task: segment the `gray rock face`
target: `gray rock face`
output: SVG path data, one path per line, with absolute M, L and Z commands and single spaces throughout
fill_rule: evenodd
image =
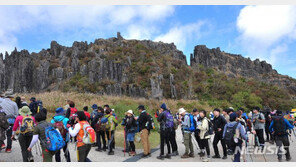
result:
M 272 66 L 265 61 L 261 61 L 257 59 L 253 61 L 249 58 L 245 58 L 240 55 L 231 54 L 223 52 L 218 48 L 209 49 L 204 45 L 197 45 L 194 49 L 194 53 L 190 59 L 191 63 L 191 67 L 198 69 L 202 66 L 205 68 L 213 68 L 218 71 L 222 72 L 231 77 L 237 77 L 241 76 L 247 78 L 253 78 L 267 83 L 271 83 L 277 85 L 281 87 L 288 88 L 292 93 L 296 94 L 295 88 L 296 86 L 296 81 L 290 77 L 281 75 L 277 73 L 277 71 L 272 68 Z

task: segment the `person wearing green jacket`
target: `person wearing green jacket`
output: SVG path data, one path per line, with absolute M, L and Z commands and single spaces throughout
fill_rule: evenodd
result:
M 106 128 L 106 134 L 108 141 L 108 148 L 109 150 L 108 155 L 114 155 L 114 153 L 113 149 L 115 146 L 114 137 L 117 124 L 118 126 L 118 122 L 117 120 L 113 115 L 111 111 L 113 110 L 110 109 L 108 109 L 104 112 L 107 114 L 103 117 L 106 117 L 108 120 Z

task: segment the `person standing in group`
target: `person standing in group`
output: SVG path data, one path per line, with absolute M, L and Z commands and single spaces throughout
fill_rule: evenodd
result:
M 6 130 L 7 146 L 4 145 L 6 144 L 2 144 L 1 147 L 4 148 L 6 147 L 5 153 L 11 153 L 12 145 L 12 138 L 11 140 L 12 134 L 12 129 L 14 125 L 16 118 L 17 117 L 19 113 L 18 111 L 18 107 L 16 103 L 12 100 L 14 97 L 14 96 L 11 91 L 1 95 L 3 97 L 1 98 L 0 99 L 0 104 L 2 107 L 5 113 L 7 118 L 8 118 L 10 127 Z
M 7 120 L 6 115 L 1 105 L 0 106 L 0 153 L 2 149 L 4 149 L 6 148 L 1 146 L 5 146 L 4 141 L 6 138 L 5 131 L 9 128 L 9 124 Z
M 35 97 L 31 97 L 30 100 L 30 102 L 29 107 L 32 113 L 32 116 L 35 116 L 37 112 L 38 108 L 38 103 L 36 102 L 36 98 Z
M 23 105 L 21 99 L 18 95 L 15 99 L 15 103 L 17 104 L 19 110 L 20 109 L 24 106 Z
M 196 127 L 194 133 L 194 136 L 200 150 L 201 152 L 201 144 L 200 133 L 199 135 L 200 131 L 197 127 Z M 200 119 L 199 112 L 196 108 L 194 109 L 193 110 L 191 114 L 193 115 L 193 116 L 196 123 L 196 126 L 199 125 L 200 123 Z M 200 151 L 199 154 L 201 153 Z
M 247 141 L 247 135 L 245 129 L 238 120 L 238 117 L 236 113 L 232 113 L 231 115 L 230 113 L 230 122 L 225 125 L 223 132 L 223 139 L 225 139 L 225 141 L 228 147 L 234 155 L 234 159 L 233 162 L 240 162 L 240 158 L 242 147 L 243 140 Z
M 200 131 L 200 137 L 201 141 L 202 151 L 200 154 L 201 157 L 205 156 L 205 151 L 206 149 L 207 157 L 208 158 L 204 158 L 203 161 L 205 162 L 209 161 L 210 157 L 210 151 L 209 144 L 208 140 L 210 139 L 210 135 L 207 135 L 207 133 L 209 129 L 209 121 L 206 116 L 206 112 L 207 111 L 203 110 L 200 112 L 200 116 L 201 122 L 197 127 Z
M 223 149 L 223 155 L 222 159 L 227 159 L 227 150 L 225 142 L 223 138 L 223 133 L 224 127 L 227 123 L 226 119 L 220 115 L 220 109 L 216 108 L 213 111 L 214 117 L 212 124 L 213 122 L 213 128 L 215 135 L 214 134 L 213 146 L 215 154 L 212 158 L 221 158 L 219 153 L 218 146 L 217 146 L 219 141 L 220 141 Z
M 94 118 L 90 117 L 92 118 L 91 125 L 96 130 L 97 140 L 97 144 L 98 148 L 94 149 L 97 151 L 100 152 L 103 151 L 101 150 L 106 151 L 107 148 L 106 143 L 105 133 L 106 129 L 102 126 L 100 125 L 102 125 L 101 121 L 104 116 L 104 109 L 102 107 L 98 107 L 98 111 L 97 115 Z M 94 105 L 93 107 L 95 107 Z M 102 139 L 102 143 L 101 141 Z
M 114 151 L 112 150 L 115 148 L 114 144 L 115 146 L 114 140 L 115 136 L 116 124 L 118 123 L 117 121 L 111 112 L 111 109 L 109 108 L 105 111 L 106 115 L 103 117 L 106 117 L 108 120 L 105 126 L 106 128 L 106 134 L 108 141 L 108 148 L 109 150 L 108 155 L 114 155 Z
M 285 151 L 286 161 L 290 161 L 291 159 L 289 148 L 290 142 L 289 144 L 289 139 L 287 131 L 288 130 L 292 129 L 293 131 L 294 126 L 290 124 L 288 120 L 283 117 L 283 115 L 282 111 L 276 111 L 276 116 L 273 116 L 273 118 L 269 127 L 269 131 L 271 132 L 274 137 L 278 150 L 277 154 L 279 163 L 280 162 L 282 162 L 282 152 L 281 147 L 284 146 Z
M 193 116 L 190 116 L 190 114 L 188 114 L 184 108 L 180 108 L 179 111 L 178 111 L 181 117 L 181 126 L 184 134 L 183 134 L 185 149 L 185 153 L 180 157 L 183 158 L 187 158 L 191 157 L 194 158 L 194 152 L 192 140 L 192 131 L 193 131 L 197 128 L 195 127 L 194 126 L 194 120 Z
M 228 109 L 223 109 L 222 112 L 223 117 L 224 117 L 228 124 L 230 117 L 229 119 Z
M 34 145 L 37 143 L 37 142 L 39 138 L 41 146 L 42 152 L 43 163 L 44 162 L 52 162 L 52 159 L 56 152 L 57 151 L 48 151 L 46 142 L 47 144 L 46 134 L 45 132 L 47 127 L 52 126 L 52 127 L 55 126 L 51 124 L 46 121 L 47 116 L 46 112 L 43 111 L 45 110 L 42 110 L 38 113 L 36 113 L 35 117 L 37 124 L 38 125 L 34 128 L 33 137 L 33 138 L 27 150 L 31 152 Z
M 272 143 L 273 139 L 273 135 L 272 137 L 270 130 L 269 132 L 269 127 L 271 123 L 272 119 L 271 118 L 271 113 L 269 108 L 266 108 L 264 112 L 265 122 L 265 128 L 266 142 Z
M 128 144 L 128 145 L 124 146 L 129 148 L 125 149 L 128 150 L 130 156 L 135 156 L 136 154 L 134 140 L 135 135 L 137 128 L 137 123 L 134 117 L 133 111 L 132 110 L 128 110 L 125 114 L 126 115 L 122 123 L 122 126 L 123 124 L 126 135 L 126 140 Z
M 28 106 L 28 102 L 27 104 L 26 99 L 25 97 L 21 97 L 21 100 L 22 106 Z
M 91 122 L 90 121 L 91 116 L 88 111 L 88 106 L 84 106 L 83 109 L 83 111 L 85 114 L 87 122 Z
M 87 157 L 91 149 L 91 144 L 86 144 L 83 142 L 84 132 L 85 134 L 84 125 L 87 124 L 85 125 L 90 124 L 86 121 L 86 117 L 83 111 L 79 111 L 75 114 L 77 114 L 77 117 L 75 118 L 77 123 L 75 125 L 74 129 L 68 125 L 69 129 L 69 132 L 72 137 L 75 137 L 76 135 L 77 141 L 77 156 L 78 162 L 90 162 L 92 161 L 88 158 Z
M 32 112 L 30 111 L 29 107 L 25 106 L 19 110 L 19 115 L 16 119 L 15 123 L 12 130 L 13 130 L 12 136 L 11 139 L 14 140 L 15 140 L 15 135 L 20 135 L 19 136 L 18 138 L 21 149 L 22 156 L 23 158 L 23 162 L 30 162 L 34 161 L 33 159 L 33 155 L 27 149 L 29 146 L 32 140 L 34 128 L 35 126 L 35 119 L 32 115 L 31 117 Z M 17 129 L 19 134 L 16 134 L 17 131 Z
M 255 144 L 256 146 L 261 147 L 262 151 L 264 148 L 264 142 L 265 144 L 264 136 L 265 120 L 265 118 L 263 114 L 259 112 L 260 110 L 260 108 L 258 107 L 254 107 L 253 112 L 252 118 L 252 122 L 254 126 L 255 133 L 256 139 L 258 136 L 259 143 L 260 145 L 258 146 L 256 141 Z
M 55 125 L 59 130 L 66 144 L 65 145 L 63 148 L 64 155 L 66 159 L 67 162 L 71 162 L 70 153 L 68 147 L 68 143 L 70 139 L 69 136 L 69 134 L 67 126 L 69 120 L 65 115 L 65 110 L 61 107 L 60 107 L 56 109 L 56 113 L 52 120 L 51 119 L 51 123 Z M 55 155 L 55 158 L 56 162 L 61 162 L 61 155 L 60 157 L 61 152 L 62 151 L 58 150 Z
M 166 106 L 164 102 L 160 107 L 159 112 L 157 119 L 160 124 L 160 155 L 156 158 L 162 160 L 165 158 L 166 158 L 170 159 L 171 158 L 170 153 L 171 155 L 171 146 L 170 141 L 172 137 L 172 133 L 174 126 L 173 118 L 172 114 L 168 111 Z M 167 145 L 167 149 L 168 153 L 164 156 L 164 150 L 165 144 Z
M 69 102 L 69 107 L 66 112 L 66 116 L 69 120 L 68 124 L 69 124 L 73 127 L 76 123 L 76 119 L 78 110 L 75 108 L 75 103 L 72 101 Z M 72 142 L 73 140 L 71 136 L 70 138 L 70 142 Z M 75 141 L 76 143 L 76 138 L 74 138 L 74 143 Z
M 137 120 L 139 125 L 139 129 L 141 140 L 144 150 L 144 152 L 141 158 L 146 158 L 150 156 L 150 145 L 149 138 L 150 130 L 147 125 L 149 122 L 149 116 L 145 109 L 144 105 L 139 105 L 138 108 L 138 112 L 139 110 L 140 114 Z

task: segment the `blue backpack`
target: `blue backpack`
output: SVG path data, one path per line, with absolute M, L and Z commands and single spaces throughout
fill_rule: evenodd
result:
M 166 128 L 174 128 L 174 120 L 173 115 L 169 112 L 171 111 L 165 111 L 166 120 L 165 125 Z
M 193 115 L 191 114 L 189 114 L 190 120 L 190 126 L 189 131 L 194 132 L 196 129 L 196 120 L 195 120 Z
M 61 149 L 65 146 L 65 140 L 64 142 L 62 135 L 51 125 L 49 125 L 45 127 L 45 135 L 46 139 L 44 144 L 45 144 L 47 150 L 52 151 L 57 151 Z

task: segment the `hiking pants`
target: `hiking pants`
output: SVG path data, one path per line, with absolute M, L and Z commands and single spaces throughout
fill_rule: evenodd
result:
M 141 140 L 143 147 L 144 151 L 144 155 L 148 155 L 150 153 L 150 149 L 149 136 L 149 131 L 146 129 L 142 129 L 144 130 L 141 130 L 140 134 Z
M 199 148 L 200 150 L 202 146 L 201 145 L 201 140 L 199 135 L 199 131 L 197 128 L 194 133 L 195 138 Z
M 0 152 L 2 150 L 1 147 L 4 143 L 4 141 L 0 140 Z
M 285 156 L 287 157 L 285 158 L 290 158 L 289 146 L 290 144 L 289 145 L 289 140 L 288 135 L 284 135 L 286 136 L 275 136 L 275 139 L 276 145 L 278 149 L 278 154 L 277 152 L 278 158 L 279 159 L 283 158 L 282 157 L 282 151 L 281 149 L 283 148 L 281 148 L 283 145 L 286 152 Z
M 272 140 L 272 138 L 271 134 L 269 130 L 270 123 L 268 122 L 267 121 L 265 125 L 265 129 L 266 139 L 267 141 Z
M 108 140 L 108 146 L 109 152 L 113 151 L 113 150 L 115 146 L 114 147 L 115 143 L 114 140 L 115 136 L 114 135 L 114 131 L 113 130 L 111 131 L 106 131 L 106 135 Z
M 185 150 L 185 154 L 190 154 L 188 153 L 193 154 L 194 154 L 192 139 L 191 133 L 187 132 L 184 132 L 184 140 Z
M 97 139 L 95 140 L 97 140 L 98 148 L 99 149 L 106 149 L 106 144 L 105 131 L 99 130 L 101 131 L 96 132 Z M 103 142 L 103 147 L 102 145 Z M 101 141 L 102 139 L 102 143 Z
M 210 150 L 209 146 L 208 139 L 201 139 L 201 149 L 204 150 L 205 149 L 207 153 L 208 156 L 210 156 Z
M 56 152 L 49 151 L 46 149 L 44 148 L 46 147 L 42 147 L 42 152 L 43 162 L 52 162 L 52 158 L 55 154 Z
M 221 143 L 223 150 L 223 155 L 226 156 L 227 156 L 227 150 L 226 146 L 225 141 L 223 138 L 223 133 L 221 130 L 220 132 L 216 132 L 214 136 L 213 145 L 214 151 L 216 156 L 220 156 L 218 148 L 218 146 L 217 146 L 219 141 L 221 141 Z
M 6 132 L 7 140 L 7 145 L 6 149 L 11 149 L 12 147 L 12 138 L 11 140 L 12 133 L 12 129 L 13 125 L 10 125 Z
M 172 148 L 172 152 L 174 152 L 178 151 L 178 148 L 176 140 L 176 133 L 175 129 L 172 128 L 170 134 L 171 134 L 169 140 L 170 143 Z
M 131 147 L 127 150 L 134 152 L 135 152 L 135 146 L 134 141 L 129 141 L 129 146 Z
M 88 158 L 87 157 L 91 149 L 91 144 L 86 144 L 77 148 L 77 158 L 78 162 L 90 162 L 92 161 Z
M 235 147 L 231 149 L 234 153 L 234 158 L 233 162 L 240 162 L 241 151 L 242 147 L 242 142 L 238 142 Z
M 264 137 L 264 133 L 263 129 L 255 129 L 256 133 L 256 136 L 258 136 L 260 147 L 264 147 L 264 142 L 265 144 Z M 257 145 L 257 143 L 254 144 Z
M 172 153 L 171 152 L 171 149 L 169 139 L 169 134 L 170 136 L 169 132 L 171 131 L 167 130 L 161 130 L 160 133 L 160 142 L 161 140 L 160 144 L 160 148 L 161 152 L 160 150 L 160 155 L 164 155 L 164 149 L 166 143 L 167 146 L 168 154 Z
M 31 141 L 33 136 L 31 135 L 26 136 L 22 134 L 20 134 L 19 138 L 18 138 L 21 149 L 22 156 L 23 160 L 23 162 L 29 162 L 28 159 L 32 157 L 33 157 L 31 152 L 27 150 L 30 145 Z
M 67 162 L 71 162 L 70 155 L 70 153 L 68 149 L 68 143 L 66 142 L 65 146 L 63 148 L 64 155 L 66 159 Z M 55 158 L 56 162 L 61 162 L 61 158 L 60 155 L 61 151 L 59 150 L 58 150 L 55 155 Z

